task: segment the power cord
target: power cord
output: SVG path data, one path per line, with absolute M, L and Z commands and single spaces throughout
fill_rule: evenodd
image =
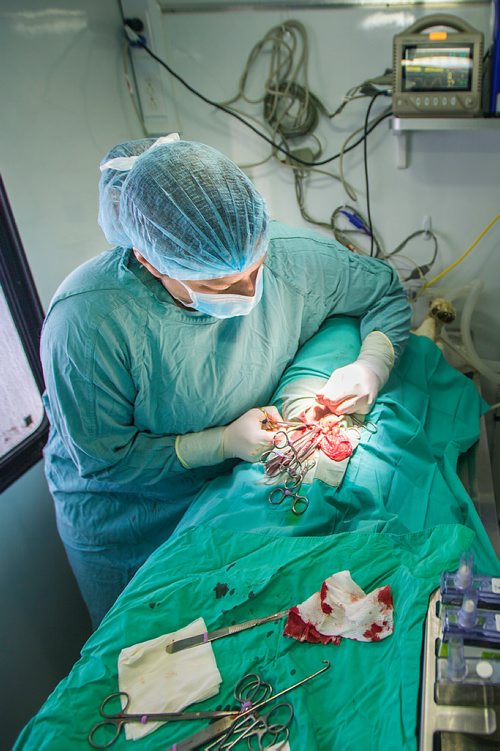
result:
M 357 209 L 349 205 L 344 205 L 336 208 L 332 214 L 330 222 L 332 230 L 336 239 L 347 248 L 359 254 L 368 255 L 368 253 L 362 250 L 353 240 L 353 236 L 358 235 L 364 236 L 373 240 L 375 245 L 375 257 L 385 258 L 386 257 L 381 244 L 374 230 L 370 230 L 366 219 Z M 339 228 L 338 223 L 339 219 L 344 219 L 351 225 L 352 229 L 348 228 Z
M 420 236 L 424 236 L 433 240 L 434 245 L 432 258 L 427 264 L 419 265 L 415 268 L 405 280 L 405 282 L 417 279 L 423 279 L 432 268 L 436 260 L 438 252 L 438 241 L 435 234 L 432 230 L 426 229 L 428 230 L 419 230 L 412 233 L 404 240 L 390 253 L 385 256 L 389 259 L 396 254 L 400 253 L 410 241 Z
M 367 147 L 368 125 L 370 112 L 375 101 L 379 96 L 387 94 L 385 91 L 377 91 L 372 97 L 368 106 L 365 118 L 364 129 L 363 154 L 366 192 L 367 215 L 368 219 L 368 227 L 370 235 L 370 255 L 372 258 L 374 249 L 373 226 L 371 214 L 370 197 L 370 191 L 368 169 Z
M 136 19 L 125 19 L 124 24 L 125 33 L 129 41 L 134 45 L 142 48 L 157 62 L 164 68 L 189 91 L 207 104 L 235 118 L 278 151 L 301 165 L 308 167 L 313 167 L 325 165 L 339 158 L 342 154 L 338 153 L 325 159 L 313 162 L 302 159 L 275 142 L 238 114 L 227 107 L 212 100 L 207 97 L 193 87 L 164 61 L 149 48 L 139 33 L 133 29 L 133 25 L 136 25 Z M 364 132 L 363 136 L 356 141 L 344 150 L 344 154 L 350 151 L 363 142 L 366 137 L 380 122 L 392 113 L 387 113 L 384 117 L 374 121 L 372 125 Z
M 375 247 L 375 257 L 380 258 L 395 266 L 403 284 L 415 280 L 425 282 L 426 276 L 433 266 L 437 258 L 438 250 L 438 239 L 432 230 L 419 230 L 412 233 L 408 236 L 391 252 L 385 252 L 374 228 L 370 229 L 366 219 L 355 207 L 348 205 L 344 205 L 336 208 L 332 215 L 331 225 L 335 238 L 342 244 L 350 250 L 361 255 L 368 255 L 353 238 L 357 236 L 373 239 Z M 430 237 L 434 244 L 432 258 L 425 264 L 420 265 L 407 256 L 401 253 L 408 243 L 419 236 Z M 396 257 L 407 260 L 414 268 L 407 276 L 403 277 L 403 272 L 395 263 Z M 339 222 L 343 218 L 352 228 L 339 227 Z

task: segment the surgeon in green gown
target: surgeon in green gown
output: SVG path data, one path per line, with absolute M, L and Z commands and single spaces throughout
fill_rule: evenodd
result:
M 101 164 L 99 221 L 109 243 L 115 246 L 80 266 L 59 287 L 50 305 L 44 325 L 41 352 L 46 384 L 44 399 L 52 430 L 45 452 L 46 473 L 55 504 L 58 529 L 95 627 L 141 564 L 170 535 L 205 482 L 230 470 L 238 460 L 256 462 L 274 435 L 262 429 L 262 407 L 267 406 L 281 376 L 301 345 L 316 333 L 325 319 L 338 313 L 355 317 L 360 321 L 361 349 L 355 361 L 333 371 L 317 399 L 336 413 L 367 413 L 407 342 L 411 311 L 394 270 L 382 261 L 355 255 L 331 238 L 271 221 L 263 198 L 237 166 L 214 148 L 173 136 L 123 143 L 111 150 Z

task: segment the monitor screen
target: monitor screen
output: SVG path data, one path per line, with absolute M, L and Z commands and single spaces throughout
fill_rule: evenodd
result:
M 473 45 L 469 44 L 442 46 L 429 45 L 409 45 L 404 47 L 401 63 L 402 67 L 402 89 L 407 92 L 448 91 L 467 91 L 471 90 L 473 63 Z

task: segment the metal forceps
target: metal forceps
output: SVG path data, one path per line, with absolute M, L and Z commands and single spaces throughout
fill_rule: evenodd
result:
M 238 683 L 239 694 L 242 698 L 245 693 L 247 709 L 242 705 L 238 717 L 234 719 L 226 717 L 216 721 L 207 727 L 191 736 L 174 744 L 166 751 L 191 751 L 203 747 L 206 751 L 211 750 L 216 751 L 228 748 L 219 744 L 229 742 L 229 734 L 232 728 L 251 715 L 256 719 L 256 714 L 258 710 L 318 676 L 330 668 L 329 660 L 323 660 L 323 668 L 307 676 L 301 680 L 279 691 L 275 694 L 271 693 L 265 698 L 255 704 L 251 700 L 251 690 L 255 691 L 254 698 L 259 696 L 254 687 L 261 687 L 263 683 L 259 676 L 248 692 L 241 691 L 241 686 L 246 687 L 244 681 L 250 681 L 255 678 L 255 674 L 250 674 L 250 680 L 247 675 Z M 272 716 L 273 722 L 269 722 L 269 716 L 265 715 L 269 724 L 275 731 L 277 723 Z M 262 738 L 258 733 L 257 740 L 263 750 L 269 747 L 262 745 Z M 255 746 L 250 745 L 247 737 L 247 746 L 251 749 L 255 749 Z M 286 740 L 278 741 L 280 746 L 284 744 Z M 287 728 L 290 723 L 282 722 Z M 210 741 L 213 741 L 212 745 L 206 746 Z M 244 740 L 240 734 L 238 740 Z M 264 683 L 264 687 L 270 685 Z
M 369 433 L 374 434 L 378 432 L 377 426 L 371 421 L 366 421 L 362 420 L 354 414 L 350 414 L 346 416 L 349 417 L 355 426 L 360 429 L 365 428 Z
M 292 499 L 291 510 L 295 515 L 301 515 L 308 509 L 309 501 L 306 496 L 300 495 L 300 489 L 306 474 L 315 464 L 306 459 L 313 453 L 322 436 L 320 432 L 311 440 L 310 436 L 300 436 L 294 443 L 290 441 L 290 433 L 297 429 L 296 425 L 290 431 L 282 430 L 277 431 L 274 437 L 274 446 L 262 455 L 261 460 L 264 464 L 271 459 L 271 466 L 267 464 L 266 471 L 271 477 L 286 471 L 287 476 L 282 485 L 272 489 L 267 498 L 272 505 L 279 505 L 287 498 Z
M 234 723 L 224 737 L 218 741 L 216 746 L 210 745 L 206 750 L 213 749 L 217 751 L 229 751 L 237 746 L 241 742 L 246 741 L 248 751 L 265 751 L 270 748 L 283 746 L 289 738 L 289 726 L 295 714 L 292 705 L 287 702 L 280 702 L 267 712 L 262 714 L 258 713 L 250 714 Z
M 262 714 L 252 711 L 252 707 L 261 703 L 270 697 L 272 693 L 272 688 L 270 684 L 262 680 L 258 674 L 252 673 L 246 675 L 239 681 L 234 690 L 234 697 L 240 704 L 244 715 L 233 723 L 222 737 L 206 747 L 205 751 L 229 751 L 245 740 L 249 751 L 261 751 L 278 744 L 282 745 L 289 739 L 289 726 L 295 714 L 292 705 L 287 702 L 280 702 L 267 712 Z
M 100 749 L 109 748 L 118 738 L 122 728 L 128 722 L 138 722 L 144 725 L 148 722 L 224 718 L 237 718 L 240 713 L 239 710 L 208 711 L 151 713 L 125 713 L 130 701 L 128 693 L 120 691 L 110 694 L 102 701 L 99 712 L 104 719 L 93 726 L 88 735 L 88 744 L 94 748 Z M 110 712 L 105 708 L 110 702 L 120 697 L 125 697 L 125 705 L 121 712 Z M 98 736 L 107 734 L 105 728 L 109 728 L 113 734 L 107 741 L 100 741 Z
M 299 478 L 298 481 L 294 481 L 292 486 L 289 485 L 291 479 L 287 479 L 282 486 L 275 487 L 270 492 L 268 496 L 268 501 L 273 505 L 280 505 L 285 499 L 290 498 L 292 502 L 290 507 L 292 512 L 296 515 L 302 515 L 307 509 L 309 505 L 309 501 L 307 497 L 299 494 L 298 492 L 302 484 L 302 478 Z

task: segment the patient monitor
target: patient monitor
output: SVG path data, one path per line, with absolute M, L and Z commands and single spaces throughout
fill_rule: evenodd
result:
M 393 42 L 393 114 L 398 117 L 466 117 L 482 115 L 482 82 L 483 34 L 458 17 L 447 14 L 433 14 L 418 20 L 403 32 L 395 36 Z

